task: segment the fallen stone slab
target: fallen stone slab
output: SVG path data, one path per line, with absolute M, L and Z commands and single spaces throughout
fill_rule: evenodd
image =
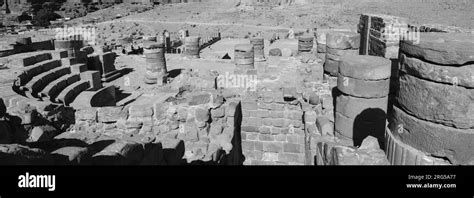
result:
M 339 67 L 339 73 L 345 76 L 359 79 L 370 80 L 380 80 L 390 78 L 391 74 L 391 61 L 382 57 L 371 56 L 365 55 L 346 55 L 341 57 Z
M 468 88 L 474 88 L 474 64 L 470 64 L 462 66 L 449 66 L 433 64 L 428 62 L 425 62 L 417 58 L 409 57 L 401 52 L 400 59 L 400 70 L 410 75 L 436 82 L 449 84 L 461 86 Z
M 40 149 L 31 148 L 17 144 L 0 144 L 0 165 L 15 165 L 13 166 L 22 165 L 53 165 L 54 161 L 51 155 Z
M 421 120 L 408 114 L 399 108 L 395 106 L 393 108 L 393 113 L 389 117 L 389 129 L 394 132 L 394 135 L 404 143 L 430 155 L 447 158 L 453 165 L 463 165 L 472 164 L 474 160 L 474 154 L 471 149 L 465 149 L 474 147 L 474 129 L 458 129 L 442 125 Z
M 364 150 L 355 149 L 343 146 L 337 146 L 333 148 L 332 155 L 334 160 L 332 165 L 390 165 L 390 164 L 383 150 L 378 149 Z
M 114 157 L 119 161 L 123 159 L 122 164 L 127 165 L 138 165 L 142 161 L 144 153 L 144 149 L 142 145 L 139 144 L 134 142 L 122 141 L 117 141 L 105 147 L 102 151 L 92 157 L 95 164 L 97 161 L 98 156 L 110 156 Z M 114 153 L 119 155 L 123 157 L 119 157 L 112 154 Z M 115 164 L 117 163 L 112 163 Z
M 424 80 L 408 75 L 404 74 L 400 76 L 399 87 L 399 91 L 396 98 L 401 108 L 420 119 L 442 124 L 448 126 L 459 128 L 461 129 L 474 128 L 474 90 L 458 86 L 447 85 Z
M 443 65 L 460 66 L 474 61 L 474 34 L 466 33 L 421 33 L 419 41 L 412 41 L 406 40 L 400 42 L 400 51 L 412 57 L 415 57 L 430 62 Z
M 26 142 L 47 142 L 52 140 L 55 136 L 59 134 L 59 131 L 55 128 L 52 126 L 48 125 L 45 125 L 41 126 L 37 126 L 32 129 Z
M 376 81 L 374 80 L 363 80 L 350 77 L 346 77 L 339 73 L 337 83 L 337 87 L 341 92 L 352 96 L 366 98 L 379 98 L 388 96 L 390 89 L 390 79 L 385 79 Z
M 91 165 L 91 154 L 89 149 L 84 147 L 78 147 L 68 146 L 70 147 L 66 147 L 60 148 L 52 152 L 51 153 L 53 160 L 54 158 L 55 165 Z

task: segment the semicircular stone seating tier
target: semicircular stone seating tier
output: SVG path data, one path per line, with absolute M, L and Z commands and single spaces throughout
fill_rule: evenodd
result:
M 53 103 L 60 103 L 69 106 L 83 91 L 96 91 L 102 88 L 101 70 L 97 71 L 101 66 L 88 65 L 89 60 L 102 55 L 92 54 L 82 48 L 78 49 L 72 54 L 68 50 L 56 47 L 57 52 L 53 52 L 53 55 L 44 55 L 37 59 L 28 57 L 28 64 L 24 64 L 24 70 L 17 77 L 12 86 L 13 90 L 17 93 L 26 97 L 42 101 L 49 101 Z M 68 42 L 66 41 L 56 41 L 55 44 L 58 42 Z M 106 52 L 110 53 L 116 54 L 112 52 Z

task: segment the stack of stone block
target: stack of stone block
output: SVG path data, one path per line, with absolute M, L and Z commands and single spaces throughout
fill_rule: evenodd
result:
M 332 76 L 337 76 L 340 57 L 346 55 L 358 55 L 359 53 L 360 39 L 360 35 L 356 33 L 350 32 L 332 32 L 327 34 L 326 43 L 326 51 L 324 67 L 325 72 Z
M 474 56 L 474 35 L 461 33 L 422 33 L 419 42 L 405 41 L 400 42 L 400 68 L 399 88 L 396 98 L 396 103 L 389 117 L 391 134 L 386 135 L 393 143 L 388 145 L 388 156 L 392 163 L 398 165 L 439 164 L 439 161 L 447 160 L 450 164 L 461 165 L 474 165 L 474 154 L 471 149 L 474 145 Z M 405 150 L 406 154 L 400 154 Z M 419 155 L 423 152 L 427 155 Z
M 378 138 L 383 143 L 388 103 L 389 83 L 389 79 L 391 71 L 391 62 L 383 57 L 355 55 L 346 55 L 341 58 L 339 67 L 337 88 L 341 92 L 336 95 L 335 129 L 336 134 L 339 138 L 352 140 L 355 146 L 359 146 L 368 135 Z
M 305 164 L 305 136 L 303 118 L 303 112 L 297 101 L 288 102 L 284 100 L 284 94 L 286 91 L 280 88 L 266 88 L 260 92 L 262 93 L 253 95 L 249 94 L 242 99 L 242 120 L 241 127 L 242 147 L 243 153 L 246 159 L 243 165 L 301 165 Z M 287 90 L 296 90 L 291 88 Z

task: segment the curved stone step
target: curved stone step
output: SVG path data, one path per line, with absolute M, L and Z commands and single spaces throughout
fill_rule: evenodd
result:
M 56 99 L 56 102 L 64 103 L 66 106 L 73 102 L 76 97 L 82 92 L 86 90 L 90 87 L 90 85 L 89 81 L 82 80 L 77 82 L 76 82 L 68 86 L 62 91 L 61 92 Z
M 32 79 L 36 76 L 44 72 L 51 70 L 60 66 L 61 66 L 61 61 L 59 60 L 47 60 L 49 61 L 44 61 L 36 64 L 32 66 L 30 66 L 21 73 L 17 78 L 14 84 L 14 86 L 23 86 L 25 85 Z
M 44 54 L 39 54 L 34 56 L 23 58 L 23 66 L 25 67 L 30 66 L 43 61 L 52 59 L 52 57 L 51 53 L 42 53 Z
M 59 67 L 40 74 L 36 76 L 27 83 L 22 89 L 23 90 L 33 97 L 38 97 L 37 93 L 41 91 L 49 84 L 53 81 L 65 75 L 70 74 L 71 71 L 69 67 Z
M 386 127 L 385 140 L 385 151 L 388 159 L 392 165 L 411 165 L 409 166 L 418 165 L 448 165 L 450 164 L 440 159 L 431 157 L 420 151 L 404 143 L 395 137 L 390 130 Z
M 48 98 L 51 102 L 55 102 L 54 100 L 60 93 L 63 90 L 69 85 L 70 85 L 78 81 L 80 81 L 80 75 L 78 74 L 69 74 L 71 75 L 66 75 L 61 77 L 57 79 L 52 82 L 47 86 L 39 93 L 38 94 L 39 97 L 44 97 Z

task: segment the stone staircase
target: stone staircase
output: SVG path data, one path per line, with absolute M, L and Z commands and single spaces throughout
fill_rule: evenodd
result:
M 100 78 L 98 83 L 96 78 L 92 78 L 100 71 L 87 71 L 87 53 L 78 53 L 76 57 L 64 57 L 65 52 L 59 52 L 60 56 L 55 58 L 52 56 L 44 56 L 45 58 L 31 65 L 26 66 L 24 71 L 20 74 L 14 82 L 12 87 L 14 91 L 28 98 L 43 101 L 49 101 L 53 103 L 60 103 L 67 106 L 73 102 L 78 95 L 85 91 L 96 91 L 99 83 L 101 85 Z

